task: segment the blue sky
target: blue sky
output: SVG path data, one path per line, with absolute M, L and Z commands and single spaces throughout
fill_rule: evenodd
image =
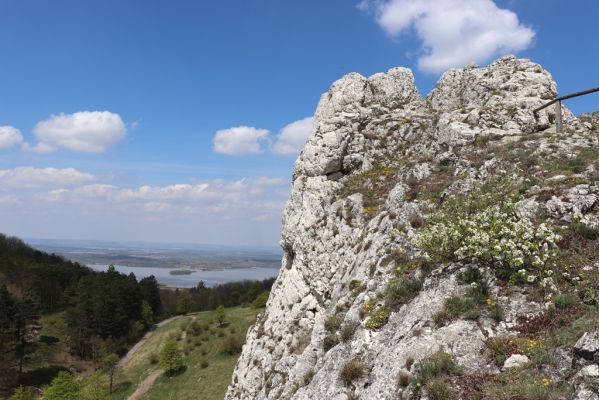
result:
M 287 197 L 292 166 L 319 98 L 336 78 L 354 70 L 366 76 L 399 65 L 413 68 L 422 95 L 431 90 L 443 69 L 473 60 L 483 64 L 504 53 L 515 53 L 540 63 L 553 74 L 561 94 L 599 85 L 598 2 L 591 0 L 499 1 L 485 0 L 282 1 L 270 0 L 213 2 L 140 0 L 66 1 L 0 0 L 0 52 L 2 59 L 0 83 L 0 232 L 27 237 L 276 245 L 279 238 L 281 209 Z M 566 103 L 576 113 L 599 109 L 599 95 L 591 95 Z M 482 48 L 471 38 L 491 34 L 491 44 Z

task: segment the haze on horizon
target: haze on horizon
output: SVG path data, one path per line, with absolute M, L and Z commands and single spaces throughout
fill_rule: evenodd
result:
M 537 61 L 552 73 L 562 94 L 597 86 L 599 53 L 589 48 L 598 36 L 596 21 L 599 2 L 546 0 L 543 4 L 513 0 L 380 0 L 279 2 L 275 0 L 219 2 L 114 1 L 93 2 L 24 0 L 3 2 L 0 6 L 0 51 L 4 58 L 0 87 L 0 232 L 28 238 L 166 242 L 277 246 L 282 209 L 288 195 L 293 164 L 311 130 L 311 118 L 319 98 L 336 79 L 353 70 L 367 76 L 399 65 L 413 69 L 421 94 L 426 95 L 444 70 L 474 62 L 484 64 L 499 56 L 512 53 Z M 575 113 L 598 110 L 596 96 L 586 96 L 566 103 Z

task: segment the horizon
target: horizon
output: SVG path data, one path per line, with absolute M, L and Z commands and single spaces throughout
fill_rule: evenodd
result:
M 561 95 L 597 86 L 599 54 L 592 39 L 598 35 L 593 17 L 599 12 L 599 3 L 578 0 L 564 8 L 559 0 L 543 1 L 543 6 L 514 0 L 419 0 L 369 0 L 287 3 L 270 0 L 254 3 L 239 1 L 225 4 L 186 2 L 171 4 L 163 1 L 93 2 L 28 0 L 0 5 L 0 49 L 6 60 L 0 82 L 4 95 L 0 101 L 0 229 L 9 236 L 55 240 L 84 240 L 127 242 L 279 247 L 282 210 L 289 194 L 293 165 L 311 130 L 312 118 L 319 98 L 335 80 L 352 71 L 367 76 L 398 66 L 410 67 L 421 95 L 431 92 L 443 71 L 475 62 L 482 66 L 508 53 L 539 63 L 552 74 Z M 564 102 L 576 115 L 599 110 L 597 94 Z

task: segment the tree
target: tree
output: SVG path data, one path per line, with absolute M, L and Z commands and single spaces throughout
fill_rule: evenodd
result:
M 33 336 L 29 334 L 31 324 L 32 325 L 37 324 L 39 316 L 38 313 L 37 308 L 33 301 L 28 299 L 21 302 L 17 303 L 15 319 L 16 356 L 17 355 L 19 361 L 18 366 L 18 377 L 21 378 L 22 374 L 24 360 L 27 354 L 29 353 L 34 342 Z
M 10 400 L 35 400 L 36 398 L 35 394 L 32 390 L 24 388 L 22 385 L 16 389 L 14 393 L 9 399 Z
M 97 371 L 93 374 L 85 381 L 83 391 L 83 400 L 108 400 L 110 399 L 108 386 L 106 381 L 106 377 L 102 373 L 101 371 Z
M 177 301 L 177 313 L 180 314 L 185 314 L 189 313 L 192 309 L 193 300 L 191 294 L 186 290 L 182 290 L 179 294 Z
M 226 311 L 224 306 L 221 305 L 217 307 L 215 313 L 215 317 L 219 325 L 219 326 L 223 326 L 225 322 L 226 318 Z
M 81 400 L 81 386 L 69 372 L 61 371 L 42 395 L 42 400 Z
M 145 300 L 143 300 L 142 303 L 142 312 L 141 317 L 146 327 L 148 327 L 154 324 L 155 323 L 155 319 L 153 310 L 149 303 Z
M 103 357 L 101 361 L 101 369 L 106 373 L 109 378 L 109 393 L 112 393 L 113 389 L 113 379 L 118 367 L 119 358 L 117 354 L 112 353 Z
M 148 302 L 152 309 L 154 316 L 159 316 L 162 312 L 162 303 L 160 295 L 160 288 L 158 283 L 155 277 L 152 275 L 147 277 L 140 280 L 139 284 L 142 296 L 143 299 Z
M 173 374 L 181 370 L 184 366 L 182 357 L 180 351 L 179 351 L 177 342 L 174 336 L 169 336 L 163 346 L 160 352 L 160 367 L 165 370 L 167 374 Z
M 270 292 L 268 291 L 264 291 L 258 295 L 254 300 L 252 303 L 252 307 L 255 308 L 263 308 L 265 307 L 269 297 Z

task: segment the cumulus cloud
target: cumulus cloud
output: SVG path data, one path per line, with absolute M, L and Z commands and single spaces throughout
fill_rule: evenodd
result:
M 121 187 L 107 184 L 87 184 L 68 189 L 62 188 L 36 194 L 36 199 L 52 203 L 76 204 L 85 205 L 86 209 L 96 206 L 104 210 L 109 208 L 118 209 L 128 213 L 143 211 L 153 213 L 168 213 L 178 216 L 188 214 L 208 214 L 228 218 L 235 216 L 250 219 L 258 215 L 273 218 L 279 218 L 288 192 L 288 181 L 280 178 L 257 177 L 230 181 L 218 179 L 190 184 L 182 183 L 160 186 Z M 287 192 L 283 191 L 284 186 Z
M 290 155 L 299 153 L 303 147 L 312 130 L 313 122 L 313 118 L 309 117 L 301 120 L 295 121 L 287 125 L 280 130 L 279 134 L 273 137 L 270 130 L 247 126 L 241 126 L 217 131 L 213 139 L 213 150 L 218 153 L 237 156 L 242 155 L 262 154 L 267 151 L 273 154 L 280 155 Z
M 259 154 L 264 151 L 264 147 L 268 144 L 270 134 L 269 130 L 246 126 L 241 126 L 217 131 L 213 139 L 213 150 L 218 153 L 230 155 L 238 155 Z
M 81 172 L 72 168 L 59 169 L 51 168 L 18 167 L 13 169 L 0 170 L 0 187 L 4 189 L 11 188 L 21 189 L 28 188 L 55 186 L 68 186 L 81 184 L 96 179 L 93 175 Z
M 48 119 L 40 122 L 34 127 L 33 132 L 38 142 L 37 146 L 26 145 L 23 149 L 45 153 L 61 148 L 76 151 L 91 153 L 99 153 L 105 151 L 108 147 L 122 139 L 126 136 L 127 130 L 126 126 L 119 115 L 108 111 L 83 111 L 70 114 L 63 114 L 53 115 Z
M 530 46 L 535 34 L 532 29 L 521 24 L 516 14 L 510 10 L 499 8 L 493 0 L 363 0 L 358 7 L 372 13 L 380 27 L 391 37 L 398 37 L 403 33 L 413 30 L 422 42 L 421 56 L 417 59 L 419 68 L 428 72 L 441 72 L 450 67 L 460 67 L 472 62 L 482 63 L 495 56 L 524 50 Z
M 21 133 L 18 129 L 11 126 L 0 126 L 0 149 L 10 148 L 19 144 L 23 142 L 23 137 Z
M 282 128 L 272 148 L 272 152 L 275 154 L 284 155 L 290 155 L 299 153 L 305 144 L 312 130 L 313 124 L 313 117 L 309 117 L 304 119 L 293 122 Z

